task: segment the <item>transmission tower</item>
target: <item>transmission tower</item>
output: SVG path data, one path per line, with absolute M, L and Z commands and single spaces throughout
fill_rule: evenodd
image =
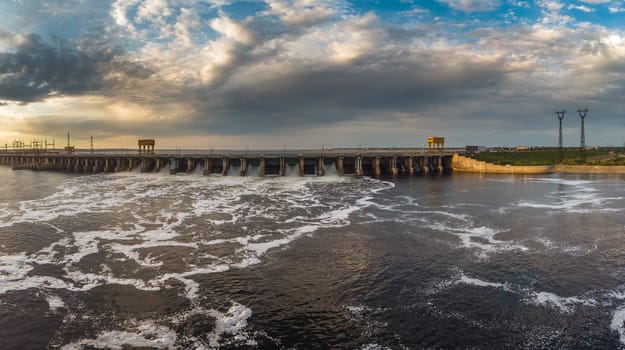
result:
M 581 128 L 580 143 L 580 147 L 582 151 L 585 149 L 585 137 L 584 120 L 587 115 L 588 111 L 589 111 L 588 108 L 584 108 L 586 109 L 580 109 L 577 111 L 581 120 Z
M 561 111 L 556 111 L 556 115 L 559 121 L 559 133 L 558 144 L 559 150 L 560 162 L 562 162 L 564 157 L 563 150 L 563 140 L 562 125 L 562 121 L 564 118 L 566 113 L 566 109 Z
M 585 135 L 584 120 L 587 115 L 588 111 L 588 107 L 584 109 L 578 109 L 578 113 L 581 120 L 581 129 L 580 142 L 580 146 L 581 160 L 582 164 L 586 164 L 585 143 Z

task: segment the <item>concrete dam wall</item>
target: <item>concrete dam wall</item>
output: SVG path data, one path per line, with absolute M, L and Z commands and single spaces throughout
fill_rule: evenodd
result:
M 369 153 L 326 154 L 312 153 L 293 155 L 203 155 L 199 154 L 189 155 L 143 155 L 139 154 L 127 155 L 101 154 L 58 154 L 54 153 L 40 154 L 8 154 L 0 155 L 0 164 L 11 166 L 13 170 L 27 169 L 35 171 L 61 171 L 81 173 L 118 172 L 125 171 L 158 172 L 167 171 L 172 174 L 183 173 L 201 173 L 205 175 L 272 176 L 323 176 L 327 175 L 388 176 L 407 175 L 421 173 L 439 173 L 452 171 L 452 154 L 443 152 L 418 154 L 413 152 L 407 153 Z

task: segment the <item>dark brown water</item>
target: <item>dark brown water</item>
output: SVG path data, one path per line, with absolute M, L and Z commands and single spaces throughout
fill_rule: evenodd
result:
M 328 177 L 320 178 L 281 178 L 177 176 L 137 173 L 81 176 L 0 169 L 0 344 L 2 349 L 178 348 L 182 349 L 239 348 L 293 349 L 324 348 L 373 349 L 454 348 L 622 348 L 625 341 L 625 178 L 612 176 L 565 176 L 521 177 L 459 174 L 389 180 Z

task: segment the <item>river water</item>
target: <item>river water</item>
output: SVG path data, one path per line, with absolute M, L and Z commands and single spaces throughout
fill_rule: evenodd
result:
M 123 173 L 83 176 L 1 169 L 0 192 L 0 347 L 4 349 L 78 349 L 111 348 L 203 349 L 220 348 L 305 349 L 311 348 L 380 349 L 445 348 L 623 348 L 625 341 L 625 178 L 617 176 L 577 175 L 522 176 L 457 174 L 383 180 L 334 176 L 266 178 L 248 177 Z

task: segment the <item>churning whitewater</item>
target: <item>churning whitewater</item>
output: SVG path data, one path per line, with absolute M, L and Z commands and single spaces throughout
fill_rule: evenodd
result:
M 60 348 L 64 349 L 145 347 L 161 349 L 260 348 L 415 348 L 622 347 L 625 342 L 625 271 L 621 262 L 625 245 L 625 191 L 620 177 L 533 177 L 483 176 L 459 174 L 389 180 L 330 176 L 266 178 L 255 177 L 183 175 L 124 173 L 77 176 L 0 169 L 5 181 L 0 198 L 0 267 L 1 343 L 14 348 Z

